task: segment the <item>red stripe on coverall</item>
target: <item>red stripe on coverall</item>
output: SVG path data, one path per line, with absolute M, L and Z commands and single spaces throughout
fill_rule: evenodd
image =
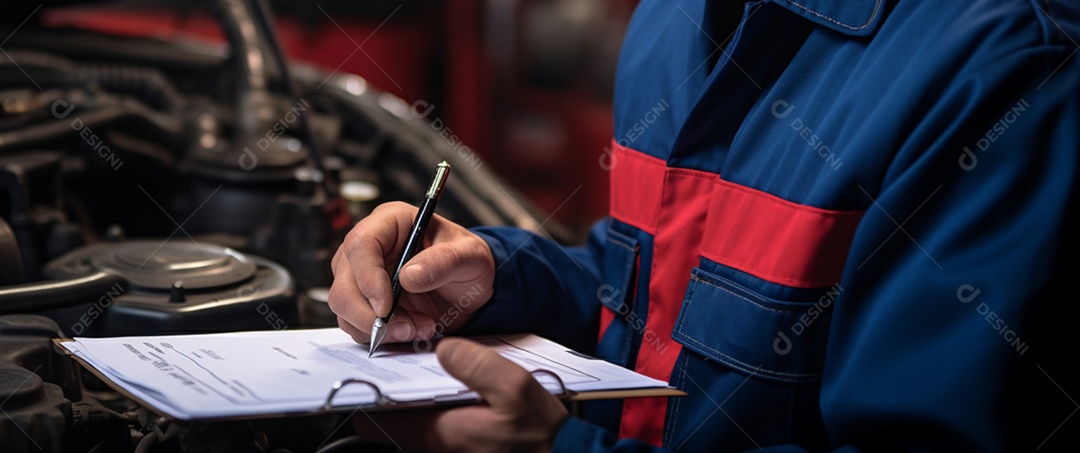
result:
M 683 301 L 691 270 L 702 256 L 776 284 L 808 288 L 830 286 L 839 280 L 851 241 L 862 213 L 853 211 L 833 211 L 797 204 L 760 191 L 721 180 L 718 174 L 697 170 L 667 167 L 664 161 L 613 143 L 615 161 L 611 176 L 611 216 L 654 236 L 651 269 L 642 269 L 650 273 L 647 316 L 637 357 L 634 371 L 668 381 L 681 348 L 670 336 Z M 619 437 L 633 437 L 657 446 L 661 444 L 667 404 L 666 398 L 628 399 L 623 406 Z M 604 329 L 614 316 L 602 316 Z

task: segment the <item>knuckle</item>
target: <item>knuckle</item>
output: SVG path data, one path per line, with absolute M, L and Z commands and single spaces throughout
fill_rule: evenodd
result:
M 442 249 L 441 254 L 441 260 L 448 265 L 451 266 L 451 269 L 455 268 L 459 265 L 464 262 L 464 257 L 463 248 L 459 246 L 450 246 Z
M 331 271 L 333 276 L 336 278 L 339 272 L 346 274 L 350 264 L 344 250 L 344 246 L 341 246 L 335 253 L 331 261 Z
M 469 252 L 469 255 L 475 257 L 483 256 L 489 249 L 487 242 L 477 235 L 470 233 L 465 241 L 464 246 Z
M 393 217 L 401 215 L 403 213 L 407 213 L 412 206 L 407 203 L 400 201 L 391 201 L 379 205 L 374 209 L 369 217 L 377 219 L 385 217 Z
M 326 306 L 336 315 L 340 314 L 341 310 L 341 305 L 340 298 L 335 292 L 333 287 L 332 287 L 326 297 Z
M 389 283 L 389 278 L 384 269 L 378 267 L 372 266 L 363 268 L 365 271 L 358 273 L 356 283 L 358 288 L 361 293 L 367 296 L 372 296 L 374 292 L 382 291 L 382 283 Z
M 458 239 L 445 243 L 444 247 L 440 247 L 439 258 L 448 265 L 456 267 L 466 262 L 471 257 L 473 250 L 473 246 L 468 241 Z
M 374 211 L 373 214 L 368 216 L 362 219 L 352 227 L 346 235 L 343 241 L 343 246 L 344 246 L 364 235 L 364 231 L 369 228 L 372 222 L 372 218 Z
M 345 237 L 335 256 L 342 256 L 347 259 L 351 253 L 358 249 L 361 244 L 362 236 L 356 233 L 357 229 L 355 229 Z
M 341 291 L 338 285 L 332 285 L 327 296 L 327 304 L 332 312 L 339 315 L 344 307 L 343 298 L 340 293 Z
M 392 207 L 395 202 L 389 202 L 387 203 L 383 203 L 376 206 L 372 211 L 369 217 L 374 216 L 385 215 L 386 211 L 392 208 Z

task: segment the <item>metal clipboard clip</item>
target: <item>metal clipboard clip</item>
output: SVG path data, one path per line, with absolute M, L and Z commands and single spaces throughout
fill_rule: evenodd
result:
M 418 403 L 414 401 L 402 401 L 396 400 L 382 392 L 376 384 L 362 379 L 351 378 L 335 382 L 328 393 L 321 410 L 334 410 L 333 400 L 337 393 L 347 386 L 355 384 L 360 384 L 368 387 L 373 391 L 375 397 L 373 405 L 377 407 L 387 407 L 411 405 Z M 541 385 L 559 399 L 566 399 L 572 397 L 576 393 L 567 389 L 563 380 L 555 373 L 546 369 L 539 369 L 529 372 Z M 457 394 L 446 396 L 437 396 L 426 402 L 453 401 L 453 399 L 445 399 L 472 393 L 472 390 L 463 390 Z M 538 375 L 550 377 L 555 385 L 557 384 L 558 393 L 551 392 L 551 388 L 539 379 Z M 482 398 L 477 397 L 476 401 L 482 401 Z

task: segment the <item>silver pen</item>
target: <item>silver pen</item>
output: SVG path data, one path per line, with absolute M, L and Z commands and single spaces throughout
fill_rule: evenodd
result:
M 424 200 L 415 218 L 401 257 L 392 279 L 392 303 L 390 311 L 385 317 L 376 317 L 373 324 L 369 346 L 369 357 L 372 356 L 385 337 L 390 321 L 399 302 L 402 290 L 399 280 L 401 271 L 407 262 L 418 252 L 426 230 L 431 220 L 450 172 L 450 166 L 445 160 L 437 165 L 429 188 L 425 195 Z

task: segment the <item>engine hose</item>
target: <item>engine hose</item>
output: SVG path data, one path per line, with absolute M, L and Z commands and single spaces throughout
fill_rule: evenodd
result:
M 68 280 L 29 283 L 0 288 L 0 315 L 20 313 L 27 313 L 76 305 L 94 300 L 99 297 L 122 293 L 127 283 L 122 277 L 110 273 L 99 272 L 85 276 Z
M 252 8 L 258 24 L 263 34 L 266 38 L 268 51 L 274 59 L 282 87 L 290 100 L 297 103 L 301 100 L 296 92 L 288 66 L 288 62 L 276 31 L 271 9 L 267 0 L 253 0 Z M 313 164 L 318 171 L 323 174 L 322 183 L 323 187 L 329 196 L 336 196 L 338 192 L 337 184 L 332 174 L 327 171 L 319 148 L 312 135 L 310 124 L 305 114 L 301 112 L 298 116 L 299 137 L 307 147 Z
M 254 136 L 261 135 L 276 116 L 269 92 L 268 61 L 262 45 L 263 40 L 252 9 L 246 0 L 215 0 L 222 27 L 231 48 L 231 59 L 237 72 L 236 101 L 236 139 L 242 141 Z
M 80 68 L 71 78 L 72 83 L 81 85 L 87 82 L 97 82 L 104 91 L 127 94 L 137 97 L 153 107 L 169 112 L 176 111 L 182 102 L 180 97 L 175 88 L 163 74 L 155 69 L 150 68 L 119 65 L 101 65 Z
M 48 143 L 69 134 L 77 134 L 85 128 L 95 128 L 118 121 L 131 119 L 142 122 L 147 127 L 142 131 L 154 134 L 165 140 L 172 140 L 182 136 L 184 129 L 182 123 L 174 118 L 154 111 L 135 103 L 104 106 L 98 109 L 81 112 L 75 117 L 58 120 L 6 132 L 0 133 L 0 152 L 9 149 L 21 148 Z M 74 125 L 78 120 L 78 128 Z
M 11 71 L 0 78 L 0 85 L 8 86 L 20 83 L 25 84 L 28 76 L 32 82 L 41 86 L 73 88 L 96 84 L 100 89 L 110 92 L 132 95 L 154 108 L 171 112 L 176 110 L 182 103 L 182 99 L 173 85 L 161 72 L 153 68 L 124 65 L 82 65 L 58 56 L 41 52 L 12 50 L 8 52 L 11 58 L 0 59 L 0 67 L 15 67 L 21 71 Z

